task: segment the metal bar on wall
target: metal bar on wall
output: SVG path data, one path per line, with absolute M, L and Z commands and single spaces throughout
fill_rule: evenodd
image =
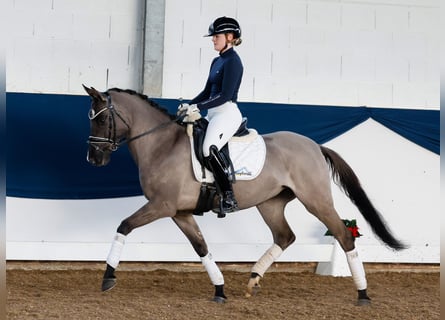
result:
M 143 71 L 143 92 L 147 94 L 151 97 L 162 97 L 163 63 L 164 41 L 165 9 L 165 0 L 146 0 L 145 9 L 145 26 Z

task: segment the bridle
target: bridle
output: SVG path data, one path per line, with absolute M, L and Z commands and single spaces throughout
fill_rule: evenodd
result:
M 124 123 L 129 130 L 130 126 L 127 122 L 113 105 L 111 100 L 111 96 L 107 92 L 105 93 L 107 100 L 107 105 L 103 108 L 97 112 L 91 108 L 88 113 L 88 119 L 93 120 L 102 113 L 106 111 L 110 112 L 109 113 L 108 120 L 108 137 L 89 136 L 87 142 L 87 143 L 97 151 L 102 151 L 99 145 L 105 143 L 110 145 L 111 151 L 115 151 L 123 144 L 128 143 L 141 137 L 152 133 L 162 128 L 166 127 L 175 122 L 180 121 L 183 116 L 177 117 L 174 119 L 167 122 L 161 124 L 149 130 L 130 138 L 123 137 L 122 139 L 117 140 L 116 125 L 116 117 L 120 119 Z

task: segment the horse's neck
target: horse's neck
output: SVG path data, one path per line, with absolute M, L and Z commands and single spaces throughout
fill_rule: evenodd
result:
M 143 105 L 138 105 L 134 107 L 132 115 L 132 123 L 128 139 L 146 133 L 148 133 L 130 143 L 130 151 L 138 165 L 149 163 L 154 164 L 170 153 L 179 136 L 183 130 L 167 115 L 151 106 Z

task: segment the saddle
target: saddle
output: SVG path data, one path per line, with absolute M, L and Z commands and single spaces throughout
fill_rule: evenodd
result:
M 217 195 L 216 186 L 212 183 L 202 182 L 201 184 L 200 193 L 194 213 L 196 215 L 203 215 L 204 212 L 211 210 L 217 213 L 220 218 L 226 216 L 219 212 L 218 208 L 214 206 L 214 200 Z M 203 178 L 205 175 L 205 168 L 211 171 L 211 168 L 207 167 L 206 161 L 204 161 L 203 144 L 208 124 L 208 120 L 204 118 L 201 118 L 193 123 L 193 140 L 195 153 L 196 157 L 201 165 Z M 223 160 L 226 162 L 228 168 L 230 168 L 230 174 L 232 182 L 235 182 L 235 175 L 232 162 L 230 158 L 228 143 L 226 143 L 219 151 Z M 243 118 L 240 126 L 234 135 L 236 137 L 242 137 L 248 135 L 249 131 L 247 127 L 247 118 Z
M 205 136 L 206 131 L 208 126 L 208 120 L 204 118 L 199 118 L 193 125 L 193 134 L 194 148 L 196 156 L 202 167 L 206 165 L 204 160 L 203 149 L 203 144 Z M 240 137 L 248 135 L 249 131 L 247 127 L 247 119 L 248 118 L 244 117 L 241 122 L 240 126 L 234 135 L 234 137 Z M 229 164 L 231 164 L 230 156 L 229 152 L 228 143 L 227 143 L 221 148 L 220 153 L 225 157 Z

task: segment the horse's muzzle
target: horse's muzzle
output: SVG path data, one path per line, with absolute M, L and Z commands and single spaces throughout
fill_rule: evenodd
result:
M 97 146 L 95 147 L 91 145 L 90 146 L 88 150 L 86 160 L 92 165 L 100 167 L 100 166 L 104 166 L 108 164 L 110 160 L 110 152 L 98 149 Z

